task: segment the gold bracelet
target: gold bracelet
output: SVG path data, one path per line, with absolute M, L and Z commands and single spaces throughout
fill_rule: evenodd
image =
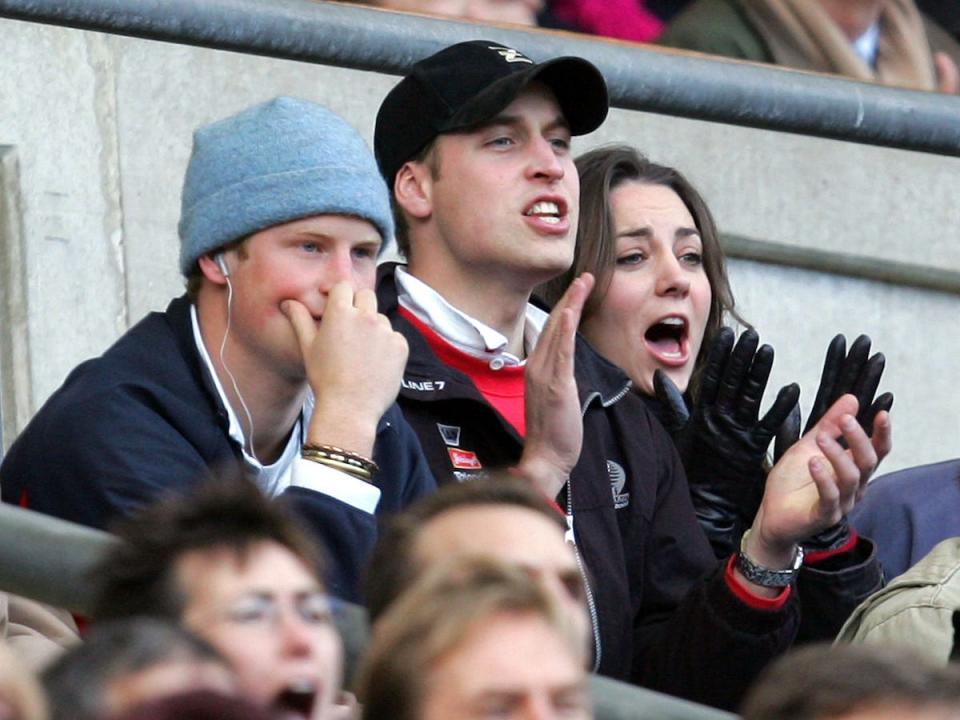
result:
M 372 483 L 372 474 L 366 470 L 350 464 L 338 461 L 328 457 L 322 457 L 312 453 L 305 452 L 301 455 L 306 460 L 317 463 L 348 474 L 365 482 Z
M 301 456 L 309 459 L 326 462 L 327 461 L 348 467 L 362 474 L 372 477 L 372 470 L 355 459 L 347 459 L 340 455 L 314 449 L 310 448 L 301 450 Z
M 372 475 L 379 471 L 379 466 L 372 460 L 361 455 L 335 446 L 306 443 L 302 446 L 302 453 L 304 456 L 308 453 L 318 458 L 327 458 L 341 463 L 345 463 L 351 466 L 362 470 Z

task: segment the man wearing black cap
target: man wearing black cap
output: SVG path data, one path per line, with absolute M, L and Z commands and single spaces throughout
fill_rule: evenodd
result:
M 504 465 L 535 484 L 566 516 L 569 537 L 588 572 L 588 597 L 595 639 L 594 655 L 598 671 L 712 705 L 734 708 L 748 683 L 769 659 L 789 646 L 798 625 L 797 601 L 788 584 L 803 558 L 795 541 L 819 526 L 838 500 L 820 503 L 817 490 L 845 482 L 841 496 L 849 499 L 860 472 L 832 438 L 842 433 L 863 462 L 869 465 L 869 439 L 848 433 L 850 406 L 830 411 L 829 451 L 807 436 L 788 461 L 789 483 L 771 474 L 761 523 L 749 546 L 753 569 L 731 560 L 719 568 L 695 519 L 681 464 L 669 438 L 630 389 L 629 379 L 575 335 L 579 314 L 594 281 L 587 275 L 575 281 L 549 317 L 528 302 L 533 288 L 571 266 L 578 219 L 579 185 L 569 138 L 596 130 L 607 114 L 607 94 L 602 74 L 586 60 L 567 57 L 538 64 L 515 49 L 485 40 L 458 44 L 422 60 L 385 98 L 377 117 L 374 151 L 394 196 L 398 244 L 410 265 L 382 267 L 378 289 L 379 306 L 407 340 L 411 351 L 398 402 L 419 437 L 437 480 L 469 480 Z M 809 472 L 807 466 L 820 449 L 827 460 Z

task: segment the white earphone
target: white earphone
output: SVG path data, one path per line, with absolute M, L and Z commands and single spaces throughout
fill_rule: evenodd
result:
M 254 447 L 254 425 L 252 416 L 238 385 L 236 378 L 228 366 L 224 355 L 231 327 L 232 315 L 233 294 L 234 290 L 230 278 L 230 271 L 223 251 L 214 255 L 214 260 L 221 271 L 226 280 L 227 290 L 226 326 L 219 350 L 219 357 L 221 365 L 228 376 L 248 422 L 249 430 L 249 437 L 247 441 L 250 455 L 259 463 Z
M 230 278 L 230 272 L 223 252 L 221 252 L 216 254 L 214 259 L 221 271 L 225 278 Z

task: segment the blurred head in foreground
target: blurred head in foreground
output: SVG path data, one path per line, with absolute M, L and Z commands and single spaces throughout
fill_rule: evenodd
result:
M 186 691 L 204 688 L 232 694 L 236 687 L 234 676 L 226 661 L 209 644 L 177 625 L 153 618 L 133 617 L 95 627 L 83 643 L 71 649 L 44 672 L 43 681 L 50 703 L 52 720 L 100 720 L 123 712 L 142 703 Z
M 45 720 L 47 716 L 47 706 L 43 692 L 37 680 L 7 646 L 0 641 L 0 720 Z
M 587 720 L 591 715 L 586 687 L 585 654 L 582 639 L 567 613 L 543 586 L 520 568 L 490 560 L 464 558 L 434 567 L 402 595 L 377 622 L 358 688 L 364 720 L 464 720 L 480 717 Z
M 896 649 L 862 645 L 840 645 L 833 647 L 823 644 L 807 646 L 786 655 L 771 665 L 760 677 L 743 704 L 742 717 L 747 720 L 960 720 L 960 667 L 936 667 L 910 653 Z
M 438 564 L 457 557 L 490 558 L 518 566 L 540 582 L 566 611 L 586 644 L 590 632 L 586 608 L 586 588 L 572 548 L 564 539 L 565 524 L 562 516 L 529 484 L 502 473 L 495 473 L 491 478 L 446 485 L 390 519 L 379 539 L 371 558 L 365 590 L 367 604 L 373 623 L 409 587 L 423 574 Z
M 135 516 L 117 530 L 123 542 L 101 565 L 97 575 L 102 588 L 95 612 L 96 619 L 142 615 L 161 616 L 179 621 L 209 642 L 228 659 L 236 671 L 241 693 L 261 706 L 309 720 L 324 720 L 340 693 L 342 666 L 342 644 L 332 621 L 329 604 L 321 580 L 317 550 L 282 509 L 266 499 L 252 483 L 237 478 L 209 483 L 190 496 L 166 499 Z

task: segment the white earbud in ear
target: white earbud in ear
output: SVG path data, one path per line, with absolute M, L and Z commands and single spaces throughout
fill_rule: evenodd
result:
M 221 271 L 225 278 L 230 278 L 230 272 L 225 258 L 225 254 L 222 252 L 216 254 L 214 259 Z

